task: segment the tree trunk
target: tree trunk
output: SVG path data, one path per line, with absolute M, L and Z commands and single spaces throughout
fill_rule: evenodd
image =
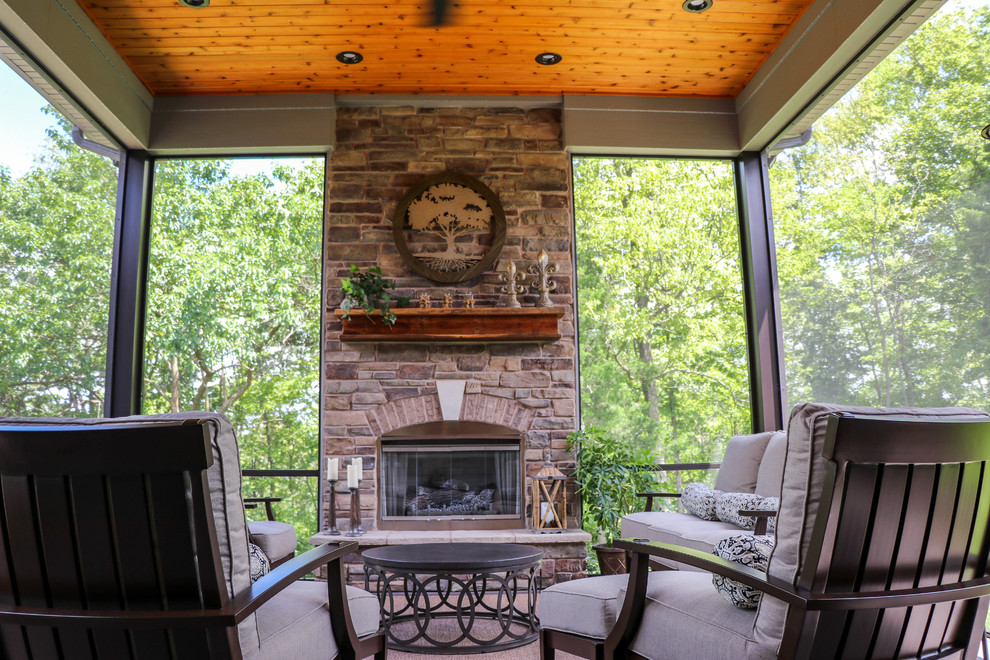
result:
M 648 405 L 648 415 L 651 420 L 659 423 L 660 419 L 659 412 L 659 396 L 656 381 L 651 370 L 645 369 L 641 371 L 640 385 L 644 398 Z M 648 334 L 637 340 L 637 348 L 640 361 L 645 365 L 653 365 L 652 337 Z M 637 306 L 644 309 L 648 307 L 649 299 L 647 295 L 639 294 L 636 300 Z
M 170 411 L 174 413 L 180 412 L 180 377 L 178 365 L 178 356 L 173 356 L 169 362 L 169 367 L 171 382 L 170 396 L 169 397 Z

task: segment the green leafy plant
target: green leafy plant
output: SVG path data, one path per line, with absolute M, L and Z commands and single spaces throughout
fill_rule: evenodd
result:
M 340 306 L 345 312 L 343 319 L 349 320 L 351 309 L 360 308 L 364 310 L 366 315 L 373 319 L 374 312 L 378 311 L 385 325 L 391 325 L 395 323 L 396 317 L 391 310 L 391 303 L 395 302 L 396 307 L 401 307 L 408 304 L 409 298 L 392 295 L 389 291 L 395 289 L 394 283 L 382 277 L 380 267 L 371 267 L 363 274 L 358 266 L 351 264 L 350 269 L 350 277 L 342 281 L 341 287 L 346 295 Z
M 583 526 L 592 536 L 610 545 L 618 534 L 622 516 L 635 511 L 638 504 L 636 492 L 650 488 L 655 484 L 651 473 L 639 470 L 636 466 L 652 464 L 653 458 L 649 451 L 633 447 L 596 426 L 588 426 L 568 435 L 568 448 L 577 453 L 577 467 L 574 477 L 581 499 L 583 511 Z

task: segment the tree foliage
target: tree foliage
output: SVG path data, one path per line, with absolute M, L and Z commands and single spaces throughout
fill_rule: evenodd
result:
M 69 134 L 70 126 L 59 116 L 57 127 L 48 132 L 46 145 L 29 170 L 17 179 L 0 167 L 0 356 L 4 356 L 0 377 L 0 415 L 97 417 L 103 415 L 111 261 L 118 173 L 110 160 L 75 147 Z
M 943 12 L 924 25 L 815 125 L 813 140 L 806 147 L 781 154 L 771 171 L 789 398 L 792 402 L 816 400 L 884 406 L 988 405 L 990 338 L 988 323 L 990 279 L 990 142 L 978 138 L 990 107 L 990 87 L 986 75 L 990 61 L 990 8 L 966 12 Z
M 226 413 L 237 430 L 244 469 L 316 469 L 318 438 L 319 329 L 323 178 L 322 161 L 314 160 L 301 169 L 279 165 L 269 173 L 235 176 L 229 162 L 204 160 L 160 161 L 156 169 L 146 332 L 144 413 L 209 410 Z M 36 164 L 20 178 L 0 169 L 0 353 L 6 360 L 0 374 L 0 415 L 103 416 L 110 277 L 118 173 L 110 160 L 74 146 L 69 125 L 60 118 Z M 249 494 L 287 496 L 278 514 L 298 526 L 303 542 L 316 525 L 316 479 L 246 479 Z
M 749 430 L 749 391 L 738 234 L 731 169 L 727 162 L 598 158 L 578 158 L 574 164 L 579 300 L 582 416 L 585 424 L 598 426 L 628 444 L 653 451 L 664 462 L 716 461 L 729 437 Z
M 322 226 L 323 162 L 315 159 L 300 168 L 277 166 L 269 173 L 233 177 L 229 160 L 163 160 L 156 166 L 146 331 L 144 412 L 212 410 L 227 414 L 237 430 L 243 469 L 317 469 Z M 303 545 L 316 522 L 316 488 L 307 496 L 296 492 L 302 487 L 297 479 L 246 479 L 246 493 L 285 497 L 278 516 L 297 525 Z

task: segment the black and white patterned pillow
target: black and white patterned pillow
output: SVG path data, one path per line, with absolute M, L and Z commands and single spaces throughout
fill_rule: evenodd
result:
M 716 544 L 712 553 L 724 559 L 765 572 L 767 571 L 769 558 L 775 545 L 774 537 L 769 535 L 738 535 L 723 539 Z M 742 609 L 756 609 L 763 593 L 754 588 L 717 574 L 713 574 L 713 584 L 718 592 L 730 603 Z
M 762 504 L 765 498 L 756 494 L 750 493 L 720 492 L 716 499 L 716 513 L 717 519 L 723 522 L 734 524 L 743 529 L 750 530 L 755 529 L 755 518 L 748 516 L 739 515 L 739 510 L 757 510 Z
M 710 487 L 702 483 L 694 482 L 687 485 L 683 490 L 680 498 L 683 506 L 686 511 L 704 520 L 717 520 L 716 511 L 716 502 L 719 491 L 714 490 Z
M 270 560 L 261 548 L 257 545 L 249 542 L 248 547 L 249 547 L 250 577 L 252 584 L 265 575 L 269 573 L 270 569 Z

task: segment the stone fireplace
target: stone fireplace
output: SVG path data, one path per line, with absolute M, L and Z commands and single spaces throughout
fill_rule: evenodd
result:
M 584 533 L 535 534 L 527 528 L 532 476 L 543 464 L 545 448 L 561 471 L 571 473 L 575 460 L 566 445 L 567 434 L 577 428 L 570 159 L 561 146 L 560 110 L 545 108 L 494 108 L 362 107 L 337 108 L 337 149 L 329 156 L 327 176 L 326 259 L 323 431 L 325 456 L 363 457 L 362 518 L 369 535 L 360 539 L 363 546 L 429 540 L 438 534 L 449 540 L 497 540 L 547 544 L 543 581 L 565 580 L 584 574 Z M 379 267 L 397 286 L 396 294 L 416 300 L 425 292 L 436 305 L 448 293 L 460 308 L 465 293 L 473 294 L 477 312 L 506 305 L 498 277 L 511 259 L 521 271 L 534 263 L 541 248 L 558 268 L 551 300 L 559 313 L 559 339 L 515 342 L 433 341 L 400 342 L 342 340 L 342 322 L 333 315 L 342 298 L 340 283 L 351 265 Z M 444 170 L 475 176 L 498 195 L 506 216 L 506 242 L 494 266 L 475 279 L 443 286 L 415 274 L 406 266 L 392 238 L 392 214 L 407 189 L 424 177 Z M 324 493 L 323 520 L 326 525 L 330 500 L 336 497 L 338 511 L 346 511 L 347 495 Z M 573 485 L 568 490 L 569 530 L 578 530 Z M 529 287 L 519 302 L 531 309 L 538 295 Z

